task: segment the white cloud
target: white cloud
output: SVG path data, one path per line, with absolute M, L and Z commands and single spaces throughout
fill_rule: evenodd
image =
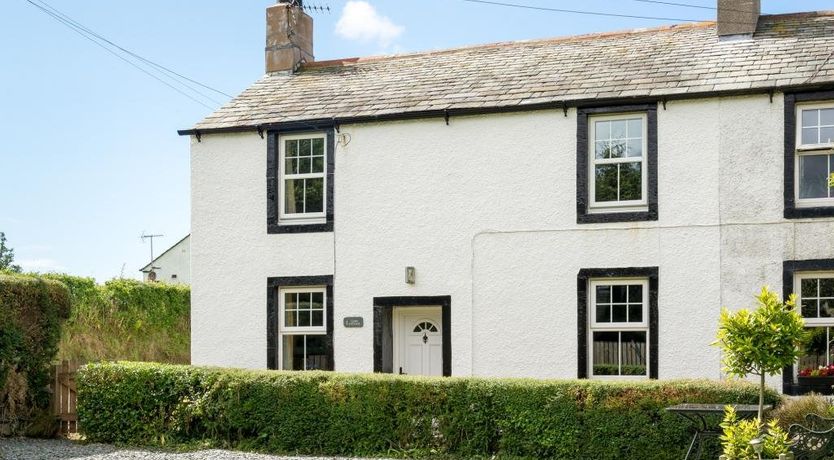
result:
M 41 272 L 46 272 L 61 271 L 66 268 L 54 259 L 46 258 L 36 258 L 32 259 L 15 261 L 15 263 L 21 266 L 24 271 Z
M 379 14 L 371 4 L 363 0 L 348 0 L 336 25 L 335 33 L 343 38 L 364 43 L 375 42 L 380 46 L 386 47 L 403 33 L 404 27 L 395 24 L 388 18 Z

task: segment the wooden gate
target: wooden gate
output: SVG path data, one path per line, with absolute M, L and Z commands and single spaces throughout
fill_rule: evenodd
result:
M 60 425 L 60 434 L 64 436 L 78 432 L 78 425 L 76 409 L 76 373 L 81 364 L 76 362 L 64 361 L 53 366 L 52 395 L 52 403 L 53 413 Z

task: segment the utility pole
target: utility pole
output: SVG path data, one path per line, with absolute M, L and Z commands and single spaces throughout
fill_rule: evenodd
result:
M 150 259 L 151 263 L 152 263 L 154 259 L 154 255 L 153 244 L 154 238 L 159 238 L 165 236 L 161 234 L 152 234 L 148 235 L 144 233 L 144 230 L 140 238 L 144 244 L 145 239 L 150 239 L 150 254 L 151 258 Z

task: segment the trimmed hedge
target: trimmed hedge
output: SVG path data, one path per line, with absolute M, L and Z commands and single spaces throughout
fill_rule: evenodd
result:
M 90 441 L 151 445 L 200 444 L 284 453 L 380 456 L 481 456 L 616 459 L 681 459 L 691 438 L 689 422 L 663 408 L 682 402 L 719 403 L 756 403 L 759 388 L 740 382 L 678 381 L 620 382 L 463 378 L 427 378 L 385 375 L 359 375 L 319 372 L 250 371 L 124 362 L 91 364 L 81 370 L 78 380 L 78 403 L 79 425 Z M 772 391 L 767 394 L 768 403 L 777 403 L 780 397 Z
M 26 276 L 10 275 L 0 275 L 0 412 L 3 416 L 0 422 L 0 434 L 49 434 L 51 424 L 45 423 L 43 427 L 36 426 L 49 407 L 49 396 L 48 389 L 50 365 L 56 354 L 63 321 L 68 317 L 70 308 L 69 292 L 65 285 L 59 282 Z

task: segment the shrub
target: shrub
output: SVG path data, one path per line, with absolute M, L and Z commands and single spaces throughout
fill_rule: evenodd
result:
M 677 403 L 751 403 L 757 401 L 757 387 L 741 382 L 673 381 L 617 382 L 463 378 L 424 378 L 378 374 L 360 375 L 320 372 L 249 371 L 139 363 L 102 363 L 85 366 L 78 376 L 78 423 L 90 441 L 159 445 L 193 443 L 285 453 L 370 456 L 500 456 L 537 458 L 670 459 L 683 457 L 691 437 L 689 422 L 663 409 Z M 765 396 L 769 403 L 778 402 L 778 396 L 770 390 Z
M 787 432 L 780 427 L 774 419 L 764 426 L 761 425 L 758 418 L 739 420 L 735 410 L 732 406 L 727 406 L 725 410 L 725 417 L 721 424 L 724 433 L 720 437 L 723 447 L 723 460 L 755 460 L 763 458 L 776 459 L 782 454 L 788 454 L 790 443 Z M 757 438 L 762 441 L 762 452 L 761 458 L 756 452 L 750 441 Z
M 190 329 L 189 324 L 190 302 L 190 289 L 186 286 L 151 283 L 125 279 L 115 279 L 98 286 L 94 279 L 58 274 L 42 275 L 60 281 L 69 286 L 72 303 L 71 315 L 65 326 L 59 347 L 58 359 L 83 362 L 103 360 L 133 360 L 175 363 L 188 363 L 190 355 Z
M 17 434 L 26 432 L 30 426 L 30 422 L 38 418 L 41 412 L 49 408 L 49 396 L 48 389 L 50 365 L 55 356 L 62 323 L 68 316 L 70 306 L 69 293 L 63 283 L 31 277 L 0 275 L 0 413 L 4 414 L 3 434 Z M 28 433 L 33 434 L 50 434 L 46 433 Z
M 816 394 L 811 394 L 803 396 L 786 398 L 780 406 L 769 414 L 775 420 L 776 420 L 780 427 L 786 430 L 793 424 L 798 424 L 807 425 L 806 415 L 811 414 L 815 414 L 827 418 L 834 416 L 834 406 L 823 396 Z

